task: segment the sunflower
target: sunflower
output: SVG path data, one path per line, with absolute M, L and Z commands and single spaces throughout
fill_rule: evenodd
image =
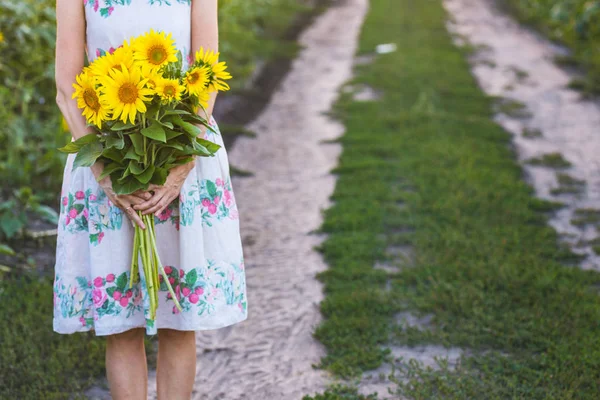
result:
M 226 71 L 227 67 L 226 62 L 220 62 L 212 66 L 212 74 L 210 82 L 208 87 L 209 91 L 226 91 L 230 89 L 229 85 L 224 81 L 232 78 L 230 73 Z
M 217 62 L 220 53 L 219 52 L 215 53 L 215 52 L 211 50 L 207 50 L 205 51 L 203 47 L 200 47 L 199 52 L 198 50 L 195 54 L 195 61 L 200 64 L 200 66 L 204 65 L 208 65 L 211 66 Z
M 171 36 L 171 32 L 167 35 L 162 32 L 155 32 L 152 28 L 149 32 L 135 39 L 133 43 L 134 53 L 134 57 L 136 61 L 142 64 L 148 64 L 152 69 L 157 69 L 171 62 L 177 62 L 175 43 Z
M 192 95 L 199 96 L 201 92 L 206 92 L 207 85 L 209 82 L 210 68 L 207 66 L 203 66 L 201 67 L 195 67 L 187 71 L 184 78 L 184 82 L 186 87 L 187 92 Z
M 168 102 L 174 100 L 178 101 L 181 100 L 181 96 L 185 88 L 184 86 L 180 84 L 178 79 L 167 79 L 163 78 L 156 81 L 154 90 L 160 97 L 164 102 Z
M 108 119 L 109 110 L 100 94 L 95 87 L 95 79 L 91 76 L 84 72 L 76 76 L 76 83 L 72 84 L 75 90 L 71 98 L 76 98 L 78 107 L 83 109 L 82 113 L 86 118 L 89 123 L 92 123 L 101 128 L 102 122 Z
M 206 50 L 202 47 L 195 54 L 195 61 L 201 66 L 209 66 L 210 68 L 208 90 L 209 92 L 218 91 L 225 91 L 230 89 L 229 85 L 224 81 L 232 78 L 231 73 L 224 71 L 228 68 L 225 62 L 218 62 L 220 52 L 215 52 L 211 50 Z
M 134 65 L 133 48 L 126 42 L 122 46 L 116 49 L 112 54 L 108 53 L 95 59 L 90 66 L 90 70 L 94 75 L 101 76 L 107 76 L 112 69 L 120 70 L 122 63 L 129 69 Z
M 141 73 L 142 77 L 147 79 L 146 86 L 151 89 L 154 89 L 156 84 L 159 80 L 163 79 L 163 76 L 154 68 L 147 64 L 142 64 L 141 69 Z
M 147 112 L 145 101 L 150 101 L 153 94 L 152 90 L 145 87 L 147 79 L 142 78 L 140 68 L 135 66 L 130 69 L 121 63 L 121 69 L 112 69 L 107 77 L 99 77 L 98 80 L 103 86 L 103 96 L 111 110 L 113 119 L 119 119 L 125 124 L 128 119 L 134 125 L 137 112 Z

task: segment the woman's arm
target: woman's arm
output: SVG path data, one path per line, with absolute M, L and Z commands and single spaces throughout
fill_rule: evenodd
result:
M 191 12 L 191 43 L 192 57 L 201 47 L 218 52 L 218 0 L 193 0 Z M 198 110 L 198 114 L 207 119 L 211 116 L 213 111 L 217 93 L 212 92 L 206 110 L 209 115 L 205 115 L 202 109 Z
M 81 72 L 84 65 L 85 45 L 85 23 L 84 6 L 82 0 L 56 0 L 56 7 L 57 32 L 56 41 L 55 64 L 55 78 L 57 91 L 56 102 L 70 129 L 72 136 L 77 139 L 91 132 L 91 129 L 86 126 L 86 120 L 77 106 L 76 99 L 71 99 L 76 76 Z
M 72 135 L 75 140 L 94 131 L 87 125 L 86 120 L 77 106 L 76 99 L 72 99 L 73 87 L 77 75 L 82 71 L 84 64 L 86 30 L 84 5 L 81 0 L 56 0 L 57 35 L 56 40 L 55 67 L 55 78 L 57 91 L 56 102 L 70 129 Z M 129 218 L 145 230 L 145 227 L 140 217 L 135 213 L 131 207 L 151 197 L 149 193 L 141 193 L 119 196 L 114 193 L 109 176 L 98 182 L 113 204 L 125 211 Z M 92 172 L 96 178 L 102 173 L 103 165 L 97 162 L 90 167 Z

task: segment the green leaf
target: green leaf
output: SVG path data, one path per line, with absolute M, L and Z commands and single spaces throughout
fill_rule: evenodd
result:
M 109 128 L 114 131 L 125 130 L 130 129 L 135 127 L 136 126 L 130 123 L 131 122 L 124 123 L 121 121 L 117 121 Z
M 168 175 L 168 170 L 164 168 L 155 168 L 154 174 L 153 175 L 150 181 L 150 183 L 161 186 L 166 182 L 166 179 Z
M 7 214 L 5 213 L 0 220 L 0 230 L 4 232 L 4 233 L 7 238 L 11 238 L 17 233 L 24 227 L 24 223 L 18 217 L 11 213 Z
M 123 152 L 118 150 L 115 148 L 108 148 L 103 151 L 101 156 L 122 165 L 124 157 L 124 156 Z
M 162 142 L 166 142 L 166 134 L 164 129 L 160 124 L 156 123 L 152 123 L 150 126 L 141 130 L 141 134 L 149 138 Z
M 141 160 L 141 156 L 137 154 L 134 147 L 133 146 L 129 148 L 129 149 L 123 158 L 126 159 L 134 160 L 139 161 Z
M 217 189 L 216 185 L 213 181 L 207 180 L 206 183 L 207 190 L 211 199 L 212 198 L 217 194 Z
M 76 140 L 69 143 L 63 147 L 57 149 L 62 152 L 69 153 L 75 153 L 79 152 L 82 147 L 91 143 L 98 142 L 100 138 L 95 134 L 88 134 Z
M 140 163 L 134 160 L 131 160 L 129 164 L 129 169 L 133 175 L 138 175 L 142 173 L 146 168 Z
M 174 124 L 179 126 L 189 135 L 193 137 L 196 137 L 201 134 L 201 130 L 196 126 L 191 123 L 185 121 L 178 116 L 175 116 L 171 118 L 171 119 Z
M 78 214 L 82 212 L 85 207 L 84 204 L 77 203 L 79 204 L 74 204 L 73 207 L 77 212 Z
M 127 276 L 126 272 L 122 272 L 124 273 L 120 274 L 116 281 L 116 285 L 120 290 L 122 292 L 124 291 L 128 282 Z
M 130 194 L 135 192 L 138 190 L 142 190 L 147 188 L 147 185 L 140 182 L 132 176 L 127 177 L 129 178 L 122 182 L 118 181 L 112 182 L 113 189 L 117 195 Z
M 159 123 L 163 126 L 170 129 L 174 129 L 172 128 L 174 127 L 172 123 L 167 121 L 162 121 L 158 120 Z
M 174 110 L 169 110 L 165 111 L 164 115 L 166 116 L 171 115 L 188 115 L 191 113 L 188 111 L 176 109 L 172 109 Z
M 114 172 L 121 170 L 125 170 L 122 165 L 121 165 L 114 163 L 108 163 L 110 164 L 105 164 L 103 171 L 97 180 L 101 180 L 108 176 Z
M 114 293 L 117 289 L 117 287 L 113 287 L 115 286 L 111 287 L 108 287 L 106 290 L 106 291 L 108 295 L 108 296 L 112 298 Z
M 173 129 L 165 129 L 166 134 L 166 138 L 167 142 L 174 138 L 175 138 L 184 134 L 184 132 L 172 130 Z
M 15 252 L 12 248 L 5 244 L 0 243 L 0 255 L 2 255 L 13 256 L 17 254 Z
M 144 143 L 144 139 L 142 135 L 138 133 L 133 133 L 135 134 L 130 134 L 129 137 L 131 140 L 134 147 L 135 151 L 138 155 L 143 156 L 145 153 Z
M 52 208 L 45 205 L 38 205 L 33 209 L 36 214 L 37 214 L 45 220 L 53 224 L 57 224 L 59 216 L 57 212 Z
M 221 147 L 221 146 L 215 143 L 205 139 L 197 137 L 195 142 L 205 147 L 209 152 L 213 154 L 217 152 Z
M 79 167 L 88 167 L 92 166 L 101 155 L 103 151 L 103 147 L 101 143 L 96 141 L 82 147 L 77 154 L 73 163 L 73 170 Z
M 155 170 L 155 166 L 153 165 L 149 165 L 141 174 L 135 175 L 134 175 L 137 180 L 144 184 L 148 184 L 150 181 Z
M 106 148 L 109 148 L 114 147 L 120 150 L 124 148 L 125 143 L 124 140 L 123 135 L 120 131 L 115 134 L 111 135 L 106 138 Z
M 197 271 L 194 269 L 192 269 L 186 274 L 185 279 L 186 283 L 191 287 L 194 285 L 197 279 Z

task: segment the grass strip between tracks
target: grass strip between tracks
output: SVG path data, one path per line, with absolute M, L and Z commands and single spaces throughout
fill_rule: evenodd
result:
M 370 55 L 377 44 L 395 42 L 398 51 L 376 56 L 371 64 L 356 66 L 353 85 L 367 85 L 382 94 L 378 101 L 358 102 L 344 90 L 333 112 L 346 126 L 333 206 L 326 211 L 322 231 L 329 235 L 320 248 L 330 268 L 319 275 L 327 294 L 320 308 L 325 319 L 314 333 L 329 351 L 319 365 L 346 379 L 383 364 L 390 346 L 434 344 L 463 348 L 465 352 L 456 369 L 444 365 L 433 371 L 408 362 L 395 363 L 398 394 L 420 399 L 444 398 L 461 399 L 512 398 L 543 399 L 594 399 L 600 388 L 600 299 L 598 295 L 599 274 L 565 265 L 577 257 L 559 244 L 556 232 L 547 225 L 548 214 L 556 210 L 556 204 L 536 199 L 515 156 L 510 135 L 492 121 L 492 101 L 476 85 L 463 51 L 455 46 L 445 28 L 447 16 L 439 0 L 374 0 L 361 34 L 359 55 Z M 398 326 L 394 318 L 400 310 L 433 317 L 427 327 Z M 410 246 L 414 259 L 408 264 L 388 255 Z M 359 399 L 358 395 L 338 390 L 317 399 Z M 398 273 L 374 268 L 376 262 L 400 265 Z

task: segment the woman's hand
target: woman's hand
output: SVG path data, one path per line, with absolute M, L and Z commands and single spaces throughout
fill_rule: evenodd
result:
M 181 189 L 189 173 L 195 167 L 195 160 L 186 164 L 175 167 L 170 170 L 165 183 L 164 186 L 150 185 L 149 190 L 154 191 L 154 193 L 151 198 L 141 203 L 134 206 L 134 210 L 142 211 L 142 214 L 148 214 L 153 213 L 158 217 L 168 205 L 175 199 L 179 197 Z
M 98 183 L 112 203 L 123 211 L 128 217 L 132 221 L 143 229 L 145 229 L 145 225 L 139 215 L 134 211 L 132 207 L 143 203 L 152 198 L 152 194 L 146 191 L 138 191 L 129 195 L 117 195 L 112 188 L 112 183 L 109 176 L 108 176 L 97 182 Z M 97 180 L 104 168 L 102 164 L 96 163 L 91 168 L 92 172 Z

